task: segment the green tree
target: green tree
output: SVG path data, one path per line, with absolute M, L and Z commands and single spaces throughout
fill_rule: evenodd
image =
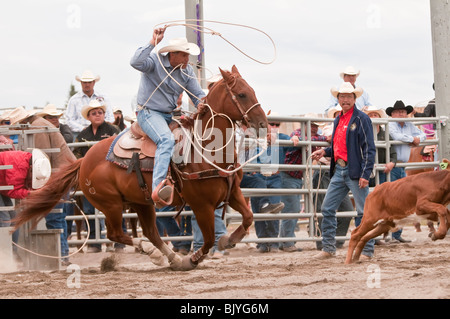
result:
M 75 90 L 75 86 L 72 84 L 71 83 L 70 88 L 67 101 L 66 100 L 66 105 L 65 105 L 67 109 L 68 100 L 69 101 L 71 97 L 77 93 L 79 92 Z

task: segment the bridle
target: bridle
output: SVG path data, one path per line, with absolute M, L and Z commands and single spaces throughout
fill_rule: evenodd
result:
M 232 88 L 236 85 L 237 79 L 235 75 L 230 76 L 234 79 L 233 85 L 229 86 L 227 81 L 224 80 L 225 85 L 228 93 L 230 95 L 232 100 L 236 106 L 240 113 L 242 117 L 241 121 L 244 121 L 246 126 L 250 127 L 249 119 L 248 117 L 248 113 L 254 108 L 258 106 L 260 106 L 260 102 L 256 103 L 252 106 L 246 110 L 245 110 L 239 102 L 236 96 L 232 90 Z

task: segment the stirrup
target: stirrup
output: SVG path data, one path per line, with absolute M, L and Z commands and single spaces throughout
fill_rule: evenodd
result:
M 156 208 L 162 208 L 171 204 L 173 200 L 173 193 L 174 195 L 173 185 L 169 184 L 167 179 L 165 180 L 164 180 L 153 190 L 152 195 L 152 199 L 155 204 Z

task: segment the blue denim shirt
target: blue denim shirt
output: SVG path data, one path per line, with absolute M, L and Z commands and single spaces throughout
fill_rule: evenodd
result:
M 186 89 L 188 94 L 196 107 L 200 101 L 199 99 L 206 95 L 202 89 L 193 70 L 192 66 L 188 65 L 186 69 L 180 70 L 179 68 L 174 71 L 169 61 L 168 55 L 159 54 L 159 59 L 153 45 L 149 44 L 148 45 L 138 48 L 130 62 L 132 67 L 142 72 L 137 98 L 138 105 L 144 106 L 152 110 L 163 112 L 170 112 L 177 107 L 177 101 L 180 94 Z M 169 77 L 169 72 L 176 81 Z M 191 92 L 194 96 L 188 93 Z

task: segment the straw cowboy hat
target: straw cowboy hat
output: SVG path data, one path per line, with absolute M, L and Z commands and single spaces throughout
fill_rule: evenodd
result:
M 36 110 L 26 110 L 21 106 L 13 110 L 9 115 L 9 117 L 11 125 L 17 124 L 27 118 L 36 114 Z
M 97 82 L 100 80 L 100 76 L 94 76 L 94 74 L 89 70 L 85 70 L 82 74 L 80 78 L 80 76 L 76 76 L 75 79 L 80 82 L 90 82 L 94 81 Z
M 409 114 L 413 111 L 413 107 L 411 105 L 405 106 L 404 102 L 400 100 L 396 101 L 393 107 L 388 107 L 386 110 L 387 115 L 390 116 L 394 110 L 406 110 L 407 112 L 407 114 Z
M 177 38 L 169 41 L 169 45 L 168 45 L 164 47 L 159 50 L 159 53 L 171 52 L 175 52 L 179 51 L 191 54 L 192 55 L 199 55 L 200 53 L 200 49 L 197 45 L 193 43 L 189 43 L 186 38 Z
M 88 115 L 89 111 L 93 109 L 100 108 L 106 113 L 106 107 L 105 105 L 100 103 L 98 100 L 95 99 L 90 101 L 89 105 L 86 105 L 82 107 L 81 114 L 87 121 L 88 119 Z
M 39 149 L 32 149 L 32 189 L 38 189 L 44 186 L 49 179 L 51 174 L 51 166 L 50 161 L 48 157 L 44 152 Z
M 0 116 L 0 121 L 5 121 L 9 120 L 9 116 L 12 111 L 13 110 L 7 110 L 3 112 Z
M 381 118 L 387 118 L 386 112 L 382 109 L 375 106 L 368 106 L 364 111 L 365 113 L 369 115 L 371 113 L 377 113 L 380 117 Z
M 355 68 L 351 66 L 347 66 L 344 71 L 340 73 L 340 77 L 343 79 L 345 74 L 350 75 L 356 75 L 358 77 L 360 75 L 360 71 L 355 69 Z
M 137 119 L 136 114 L 134 114 L 130 116 L 129 115 L 125 115 L 124 118 L 124 120 L 128 121 L 132 123 L 137 121 Z
M 350 82 L 345 82 L 340 85 L 339 89 L 338 89 L 334 87 L 331 90 L 331 94 L 335 97 L 337 98 L 338 94 L 341 93 L 354 93 L 357 99 L 358 98 L 363 94 L 363 89 L 358 87 L 355 88 Z
M 336 106 L 331 108 L 330 108 L 327 113 L 327 117 L 330 118 L 334 118 L 334 114 L 337 112 L 341 112 L 342 111 L 342 107 L 339 105 Z
M 42 110 L 35 114 L 42 117 L 43 117 L 47 115 L 60 117 L 61 116 L 63 115 L 63 112 L 57 110 L 55 105 L 53 104 L 47 104 Z

